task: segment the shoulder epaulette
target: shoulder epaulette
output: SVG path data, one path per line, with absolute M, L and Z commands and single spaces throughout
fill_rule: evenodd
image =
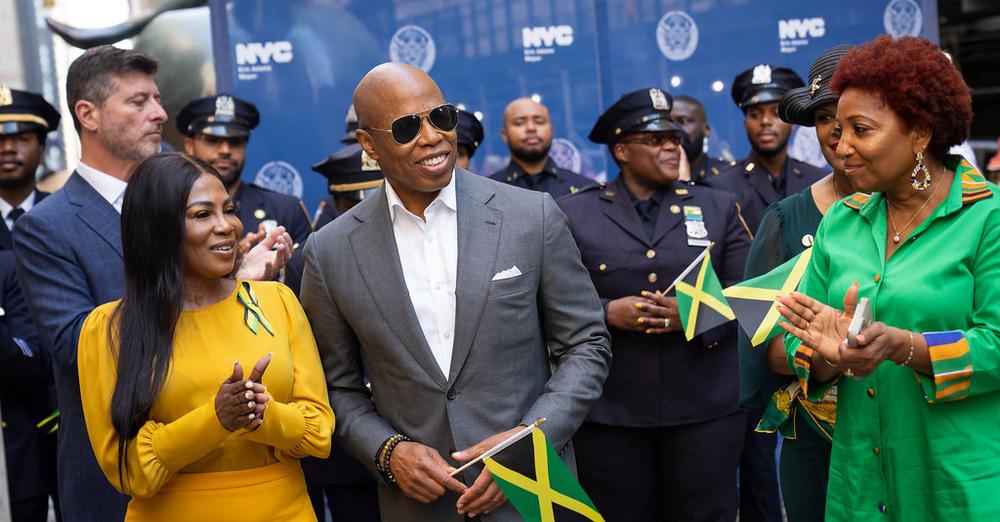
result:
M 855 210 L 859 210 L 869 199 L 871 195 L 859 192 L 858 192 L 843 201 L 844 205 Z

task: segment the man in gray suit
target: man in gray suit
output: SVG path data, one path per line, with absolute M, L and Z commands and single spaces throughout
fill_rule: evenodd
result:
M 405 64 L 382 64 L 365 75 L 354 93 L 361 146 L 380 165 L 387 181 L 379 191 L 315 234 L 307 241 L 301 297 L 318 342 L 337 419 L 336 438 L 383 480 L 378 493 L 383 520 L 463 520 L 465 515 L 500 521 L 521 520 L 482 466 L 471 467 L 458 482 L 447 474 L 461 463 L 472 459 L 513 432 L 543 416 L 548 420 L 542 427 L 550 443 L 571 462 L 570 438 L 601 391 L 611 358 L 603 311 L 563 215 L 548 194 L 506 186 L 455 168 L 457 115 L 428 74 Z M 363 369 L 370 376 L 371 394 L 365 386 Z

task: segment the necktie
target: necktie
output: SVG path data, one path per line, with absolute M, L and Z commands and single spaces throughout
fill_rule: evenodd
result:
M 8 213 L 7 218 L 10 219 L 12 223 L 16 223 L 17 219 L 22 216 L 25 212 L 25 210 L 19 207 L 13 209 Z

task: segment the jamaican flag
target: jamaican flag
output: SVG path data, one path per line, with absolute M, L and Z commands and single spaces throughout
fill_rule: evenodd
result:
M 735 317 L 724 296 L 721 284 L 712 266 L 709 251 L 710 245 L 681 275 L 675 282 L 677 306 L 686 339 L 689 341 L 700 334 L 734 319 Z
M 555 451 L 547 442 L 542 431 L 536 428 L 530 435 L 521 439 L 493 457 L 484 460 L 494 480 L 514 507 L 526 522 L 605 521 L 583 489 Z
M 725 289 L 723 293 L 735 312 L 738 322 L 751 340 L 751 345 L 756 347 L 783 331 L 777 321 L 780 315 L 777 309 L 777 296 L 789 294 L 796 289 L 808 265 L 813 250 L 809 248 L 765 274 Z

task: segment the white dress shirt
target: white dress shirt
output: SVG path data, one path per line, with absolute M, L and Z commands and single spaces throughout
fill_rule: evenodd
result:
M 33 206 L 36 195 L 36 191 L 34 189 L 18 207 L 14 207 L 5 200 L 0 197 L 0 216 L 2 216 L 6 224 L 8 230 L 13 230 L 14 225 L 14 221 L 10 216 L 11 211 L 17 208 L 21 208 L 25 213 L 30 210 Z
M 455 176 L 453 172 L 451 181 L 424 210 L 424 220 L 407 211 L 389 182 L 385 183 L 389 211 L 402 270 L 409 297 L 425 338 L 445 378 L 449 376 L 454 340 L 456 305 L 456 280 L 458 244 Z
M 120 179 L 95 169 L 80 161 L 77 165 L 76 171 L 110 204 L 121 214 L 124 192 L 127 186 L 126 182 Z

